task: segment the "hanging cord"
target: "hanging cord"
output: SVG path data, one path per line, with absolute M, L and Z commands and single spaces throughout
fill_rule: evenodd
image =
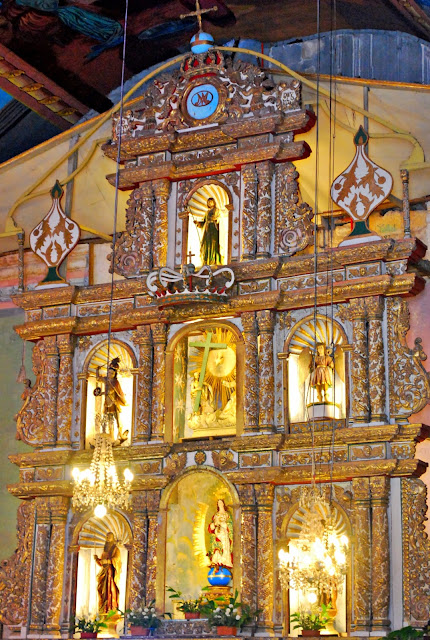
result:
M 314 351 L 312 356 L 313 360 L 313 370 L 315 370 L 316 351 L 317 339 L 317 329 L 318 287 L 317 283 L 318 269 L 318 188 L 319 162 L 319 102 L 320 80 L 321 49 L 320 28 L 320 0 L 317 0 L 317 58 L 316 101 L 316 133 L 315 156 L 315 182 L 314 205 L 314 307 L 313 312 L 314 334 Z M 312 464 L 312 479 L 311 484 L 315 486 L 316 480 L 315 440 L 315 412 L 314 410 L 310 426 L 311 430 Z
M 114 209 L 114 215 L 112 241 L 112 268 L 110 294 L 109 309 L 108 339 L 107 358 L 107 368 L 109 367 L 111 344 L 112 323 L 113 311 L 114 283 L 114 270 L 116 250 L 117 225 L 118 213 L 118 200 L 120 172 L 120 165 L 122 145 L 122 122 L 124 103 L 125 62 L 127 38 L 128 10 L 130 0 L 126 0 L 124 22 L 124 36 L 122 52 L 121 82 L 120 93 L 119 125 L 117 154 L 116 163 L 115 186 Z

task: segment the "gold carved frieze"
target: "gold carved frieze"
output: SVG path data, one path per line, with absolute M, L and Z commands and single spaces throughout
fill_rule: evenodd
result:
M 408 262 L 407 260 L 400 260 L 386 263 L 385 268 L 386 273 L 393 275 L 401 275 L 407 272 Z
M 272 466 L 273 462 L 272 456 L 272 452 L 253 452 L 255 453 L 241 454 L 239 456 L 239 465 L 242 469 L 242 467 L 267 467 Z
M 201 465 L 205 463 L 207 458 L 206 452 L 204 451 L 197 451 L 194 456 L 194 460 L 197 465 Z
M 321 449 L 317 451 L 312 456 L 312 451 L 293 451 L 283 452 L 281 455 L 281 466 L 286 467 L 286 466 L 307 465 L 312 463 L 312 457 L 316 463 L 326 463 L 347 461 L 348 457 L 348 452 L 346 447 L 336 447 L 332 449 Z
M 330 421 L 324 420 L 319 420 L 315 422 L 314 427 L 315 431 L 327 432 L 329 430 L 336 429 L 334 430 L 343 429 L 346 427 L 346 419 L 335 419 Z M 290 423 L 290 434 L 304 434 L 309 433 L 309 422 L 298 422 L 296 423 Z
M 360 264 L 359 266 L 353 267 L 351 266 L 346 268 L 346 279 L 363 278 L 363 277 L 380 275 L 382 272 L 380 263 L 372 263 L 368 264 Z
M 64 480 L 54 480 L 50 481 L 31 482 L 11 484 L 7 485 L 8 490 L 11 495 L 20 498 L 28 498 L 42 496 L 67 496 L 71 497 L 73 491 L 72 482 Z
M 43 309 L 43 318 L 49 319 L 50 318 L 60 318 L 67 317 L 71 315 L 71 309 L 70 305 L 59 305 L 61 306 L 48 307 Z
M 101 304 L 95 304 L 79 305 L 77 308 L 77 313 L 78 317 L 98 316 L 101 315 L 109 314 L 111 306 L 109 302 Z M 125 301 L 117 302 L 112 305 L 112 309 L 113 313 L 125 313 L 134 308 L 134 304 L 133 300 L 127 300 Z
M 217 450 L 212 451 L 212 459 L 214 467 L 222 471 L 226 471 L 236 469 L 238 465 L 233 451 L 225 449 Z
M 391 457 L 398 459 L 409 459 L 415 457 L 415 451 L 416 447 L 415 443 L 401 442 L 396 443 L 391 443 Z
M 185 467 L 187 460 L 187 455 L 184 451 L 184 453 L 174 453 L 172 454 L 164 460 L 164 465 L 163 474 L 170 476 L 174 476 L 181 472 Z
M 344 270 L 336 270 L 329 274 L 327 273 L 318 274 L 316 279 L 314 275 L 308 275 L 285 278 L 281 278 L 277 280 L 278 288 L 283 292 L 295 291 L 297 289 L 315 288 L 315 279 L 318 286 L 324 287 L 331 286 L 331 282 L 342 282 L 345 278 Z
M 362 445 L 353 445 L 349 447 L 349 457 L 350 461 L 359 460 L 382 459 L 386 457 L 386 449 L 385 444 L 366 444 Z
M 46 481 L 63 480 L 64 478 L 64 467 L 47 467 L 49 468 L 38 467 L 35 471 L 35 481 L 39 481 L 42 482 Z
M 239 282 L 239 295 L 247 294 L 252 293 L 258 293 L 267 292 L 271 290 L 271 278 L 256 280 L 244 282 Z
M 160 458 L 155 460 L 146 460 L 142 462 L 139 462 L 133 465 L 133 471 L 136 476 L 144 475 L 159 474 L 162 472 L 162 462 Z

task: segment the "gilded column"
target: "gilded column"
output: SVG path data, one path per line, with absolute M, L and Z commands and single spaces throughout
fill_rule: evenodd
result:
M 156 598 L 156 578 L 157 556 L 158 534 L 158 516 L 161 493 L 159 490 L 147 491 L 148 532 L 147 543 L 146 589 L 146 601 L 148 602 Z
M 72 368 L 73 354 L 73 337 L 69 334 L 58 336 L 57 341 L 60 359 L 59 365 L 57 412 L 58 417 L 57 424 L 57 446 L 67 446 L 71 444 L 71 432 L 73 404 L 73 372 Z
M 255 165 L 247 165 L 242 167 L 241 172 L 241 176 L 244 188 L 243 193 L 242 221 L 242 251 L 241 260 L 255 259 L 256 245 L 257 202 L 257 177 Z
M 58 388 L 58 382 L 59 360 L 56 336 L 49 336 L 44 338 L 44 342 L 46 349 L 46 360 L 45 383 L 44 395 L 45 401 L 45 413 L 43 443 L 44 446 L 55 446 L 57 430 L 57 410 Z
M 369 398 L 368 375 L 369 371 L 368 364 L 367 336 L 366 323 L 366 309 L 364 299 L 359 298 L 351 300 L 349 307 L 349 315 L 353 325 L 353 344 L 351 370 L 352 386 L 352 414 L 354 422 L 367 422 L 369 419 Z
M 66 523 L 69 506 L 69 498 L 62 496 L 50 497 L 51 527 L 47 573 L 46 602 L 46 618 L 44 629 L 49 635 L 59 637 L 60 633 L 60 621 L 62 601 L 65 558 Z
M 390 486 L 390 478 L 386 476 L 378 476 L 370 479 L 372 518 L 372 631 L 388 631 L 390 626 L 389 616 L 390 594 L 390 564 L 389 539 L 388 506 Z
M 257 606 L 260 611 L 258 623 L 258 631 L 273 635 L 274 580 L 273 549 L 272 515 L 274 496 L 274 485 L 262 483 L 254 485 L 258 511 L 257 544 Z
M 239 496 L 241 508 L 241 551 L 242 555 L 241 560 L 242 569 L 241 596 L 242 601 L 248 603 L 254 611 L 257 607 L 257 595 L 256 586 L 258 581 L 257 578 L 257 511 L 254 488 L 252 484 L 236 485 Z
M 137 378 L 137 386 L 136 409 L 135 430 L 133 434 L 133 442 L 148 441 L 151 431 L 151 406 L 152 384 L 152 358 L 153 354 L 152 347 L 152 336 L 150 326 L 139 326 L 134 334 L 133 340 L 139 349 L 139 358 Z
M 129 598 L 130 608 L 135 609 L 139 607 L 144 599 L 145 595 L 146 575 L 148 521 L 146 491 L 138 491 L 132 493 L 133 525 L 133 542 L 131 564 L 130 589 Z
M 377 296 L 366 298 L 366 303 L 368 319 L 368 343 L 369 365 L 369 389 L 371 420 L 373 422 L 382 422 L 386 421 L 386 386 L 385 371 L 384 350 L 383 327 L 384 298 Z
M 151 440 L 162 440 L 164 436 L 165 406 L 165 352 L 167 335 L 166 332 L 166 326 L 162 323 L 151 325 L 154 346 L 153 359 L 153 369 L 154 373 L 152 385 L 152 419 Z
M 140 236 L 138 240 L 139 247 L 140 267 L 140 272 L 149 273 L 153 266 L 152 255 L 152 234 L 155 227 L 154 222 L 153 200 L 152 183 L 142 183 L 138 190 L 138 198 L 139 196 L 138 208 L 139 212 L 138 221 Z
M 257 328 L 255 312 L 245 312 L 241 316 L 245 349 L 244 395 L 244 430 L 250 432 L 256 431 L 258 427 L 258 355 Z
M 271 244 L 272 222 L 272 206 L 271 187 L 273 172 L 273 164 L 269 161 L 257 163 L 256 168 L 258 180 L 257 230 L 257 251 L 256 258 L 262 258 L 269 257 Z
M 35 498 L 36 504 L 36 528 L 34 556 L 34 568 L 31 591 L 30 631 L 34 633 L 41 633 L 45 620 L 47 575 L 48 559 L 50 524 L 50 519 L 49 498 Z
M 370 625 L 372 598 L 371 569 L 371 538 L 369 478 L 364 477 L 352 479 L 353 499 L 353 529 L 355 537 L 354 563 L 353 570 L 353 603 L 352 628 L 356 631 L 370 631 Z
M 258 328 L 260 337 L 258 370 L 259 374 L 259 430 L 273 430 L 274 424 L 274 366 L 273 347 L 274 313 L 269 310 L 257 311 Z
M 170 192 L 170 181 L 166 179 L 160 179 L 152 183 L 155 201 L 154 208 L 153 243 L 153 263 L 154 267 L 166 266 L 167 262 L 168 232 L 168 200 Z

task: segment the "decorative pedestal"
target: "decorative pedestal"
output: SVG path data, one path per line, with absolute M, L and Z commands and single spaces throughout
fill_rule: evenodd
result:
M 326 418 L 331 418 L 340 419 L 340 410 L 339 406 L 333 403 L 327 402 L 318 402 L 307 405 L 309 419 Z

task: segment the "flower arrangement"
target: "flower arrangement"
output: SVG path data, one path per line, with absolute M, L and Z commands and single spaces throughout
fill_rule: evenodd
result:
M 298 611 L 290 615 L 290 621 L 294 623 L 293 629 L 297 629 L 300 628 L 305 631 L 318 631 L 324 628 L 329 621 L 329 617 L 327 614 L 327 605 L 322 604 L 321 607 L 317 607 L 307 611 L 303 610 Z
M 194 599 L 188 599 L 184 598 L 182 592 L 176 590 L 171 587 L 166 587 L 166 591 L 170 593 L 169 598 L 178 602 L 177 609 L 185 614 L 200 614 L 202 610 L 206 603 L 206 599 L 203 593 L 198 598 Z M 209 587 L 204 587 L 201 591 L 205 591 L 209 589 Z
M 155 606 L 155 600 L 153 600 L 146 606 L 144 602 L 139 608 L 132 610 L 127 610 L 127 621 L 130 627 L 141 627 L 147 629 L 155 629 L 159 627 L 161 623 L 161 618 L 157 616 Z
M 103 628 L 107 628 L 107 625 L 105 621 L 108 617 L 110 617 L 116 612 L 112 611 L 107 614 L 107 615 L 102 618 L 98 615 L 92 618 L 88 616 L 76 617 L 73 626 L 75 632 L 81 632 L 81 637 L 85 637 L 87 633 L 88 634 L 96 634 Z M 113 614 L 109 616 L 109 613 Z
M 255 619 L 259 612 L 257 611 L 253 612 L 249 606 L 238 601 L 238 592 L 236 589 L 234 596 L 230 597 L 228 602 L 223 602 L 210 600 L 202 607 L 202 613 L 207 616 L 209 625 L 217 627 L 230 627 L 239 628 Z

